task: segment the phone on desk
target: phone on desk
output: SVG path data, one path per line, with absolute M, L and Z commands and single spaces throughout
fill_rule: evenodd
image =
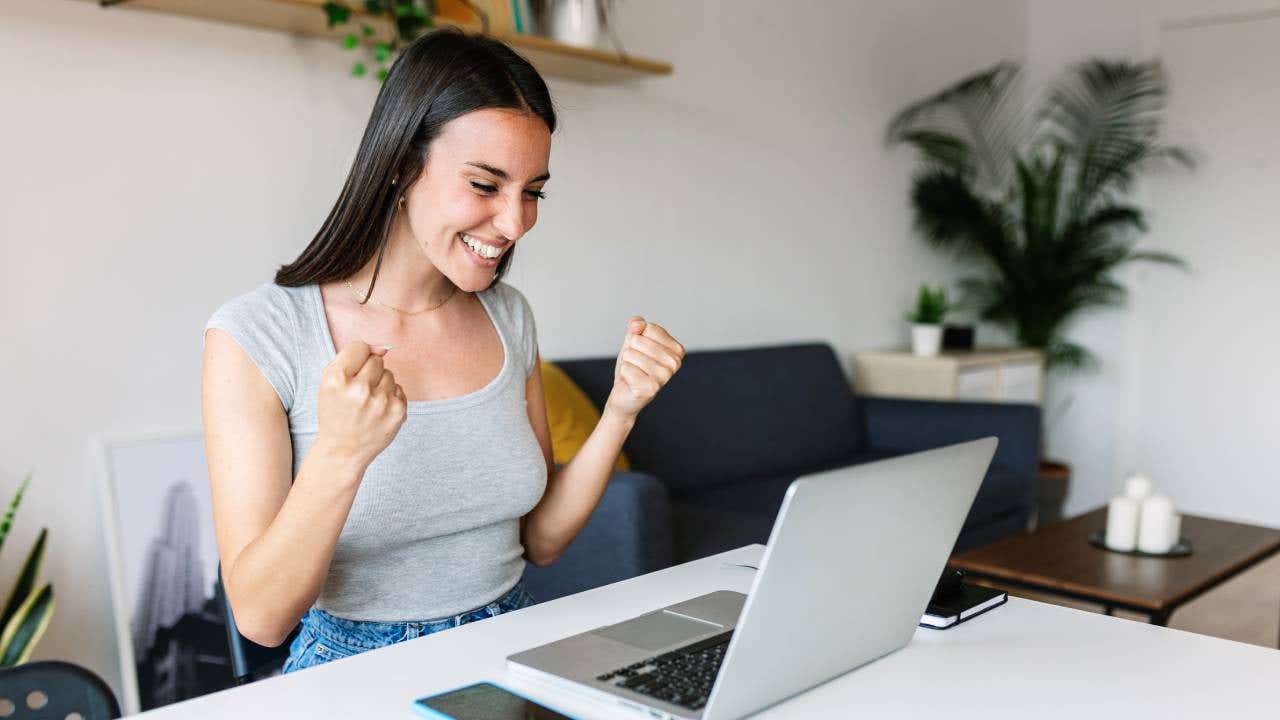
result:
M 481 682 L 431 696 L 420 698 L 413 702 L 413 707 L 419 715 L 430 720 L 575 720 L 570 717 L 492 683 Z

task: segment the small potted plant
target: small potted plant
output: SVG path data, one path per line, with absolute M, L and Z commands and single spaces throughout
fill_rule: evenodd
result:
M 941 348 L 943 331 L 943 321 L 949 308 L 947 302 L 944 289 L 940 286 L 935 290 L 923 283 L 919 290 L 914 310 L 908 314 L 907 319 L 911 324 L 912 336 L 912 351 L 914 355 L 922 357 L 933 357 L 938 355 Z

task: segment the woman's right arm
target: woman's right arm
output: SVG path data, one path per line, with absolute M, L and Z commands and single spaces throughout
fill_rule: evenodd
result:
M 213 328 L 206 333 L 201 389 L 205 443 L 212 493 L 214 522 L 225 590 L 241 634 L 260 645 L 280 645 L 320 594 L 339 537 L 367 465 L 392 440 L 404 419 L 407 403 L 391 372 L 384 370 L 380 354 L 363 343 L 350 343 L 324 372 L 320 395 L 320 431 L 295 476 L 291 478 L 293 455 L 288 419 L 275 391 L 241 347 L 226 333 Z

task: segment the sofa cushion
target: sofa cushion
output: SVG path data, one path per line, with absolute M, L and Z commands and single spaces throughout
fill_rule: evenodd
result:
M 675 534 L 674 551 L 677 562 L 687 561 L 753 543 L 766 543 L 787 489 L 796 476 L 787 475 L 778 477 L 757 478 L 675 494 L 672 498 L 672 519 Z M 1025 526 L 1030 507 L 1025 490 L 1030 484 L 1018 474 L 1000 466 L 992 466 L 985 477 L 964 524 L 962 537 L 995 522 L 1011 526 Z M 844 462 L 839 462 L 810 470 L 806 474 L 892 457 L 898 453 L 872 449 Z
M 767 543 L 776 516 L 788 487 L 797 475 L 789 474 L 781 477 L 755 478 L 724 485 L 692 489 L 672 496 L 672 521 L 674 529 L 674 554 L 677 562 L 683 562 L 754 543 Z M 877 459 L 879 455 L 863 454 L 830 463 L 807 472 L 818 472 Z
M 586 394 L 554 363 L 543 360 L 541 364 L 541 377 L 555 464 L 568 464 L 586 442 L 600 420 L 600 414 Z M 620 453 L 614 465 L 615 470 L 625 472 L 631 469 L 625 453 Z
M 527 588 L 537 602 L 541 602 L 622 580 L 669 566 L 672 562 L 672 531 L 669 499 L 664 485 L 655 477 L 635 472 L 616 472 L 612 476 L 604 494 L 585 526 L 561 556 L 549 566 L 539 568 L 529 563 L 524 574 Z
M 745 479 L 799 474 L 860 452 L 863 438 L 854 397 L 832 348 L 825 343 L 735 350 L 688 353 L 679 372 L 639 416 L 625 447 L 633 467 L 658 475 L 675 492 Z M 613 383 L 613 359 L 558 361 L 561 368 L 599 405 L 605 401 Z
M 1020 514 L 1024 526 L 1034 503 L 1034 478 L 1028 478 L 1002 465 L 993 464 L 986 474 L 964 525 L 966 531 L 974 527 L 987 524 L 996 518 L 1013 514 Z

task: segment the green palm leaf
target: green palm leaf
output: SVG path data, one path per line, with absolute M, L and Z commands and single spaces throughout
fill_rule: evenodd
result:
M 1125 262 L 1136 261 L 1151 262 L 1176 267 L 1183 270 L 1189 270 L 1189 266 L 1183 258 L 1163 251 L 1131 251 L 1125 259 Z
M 1166 94 L 1166 84 L 1160 64 L 1155 61 L 1132 63 L 1094 59 L 1078 64 L 1056 84 L 1050 94 L 1045 114 L 1051 137 L 1077 159 L 1076 185 L 1072 201 L 1082 213 L 1112 185 L 1122 191 L 1129 189 L 1135 172 L 1151 161 L 1166 158 L 1191 166 L 1191 156 L 1182 149 L 1162 147 L 1157 140 Z
M 50 584 L 46 584 L 40 591 L 31 594 L 22 604 L 14 615 L 4 627 L 3 632 L 0 636 L 0 667 L 8 667 L 26 662 L 29 658 L 36 644 L 47 628 L 55 607 L 53 589 Z
M 906 143 L 916 148 L 927 161 L 975 183 L 982 191 L 1002 187 L 1010 172 L 1007 160 L 1010 154 L 1018 152 L 1026 143 L 1026 118 L 1019 108 L 1015 92 L 1019 69 L 1015 63 L 998 64 L 934 95 L 909 106 L 892 118 L 886 136 L 889 144 Z
M 938 247 L 951 249 L 964 253 L 989 257 L 998 264 L 1007 259 L 1009 251 L 1005 230 L 1007 221 L 1002 210 L 998 205 L 982 199 L 973 192 L 969 183 L 959 176 L 945 170 L 926 170 L 915 178 L 912 194 L 912 202 L 916 212 L 916 224 L 927 240 Z

